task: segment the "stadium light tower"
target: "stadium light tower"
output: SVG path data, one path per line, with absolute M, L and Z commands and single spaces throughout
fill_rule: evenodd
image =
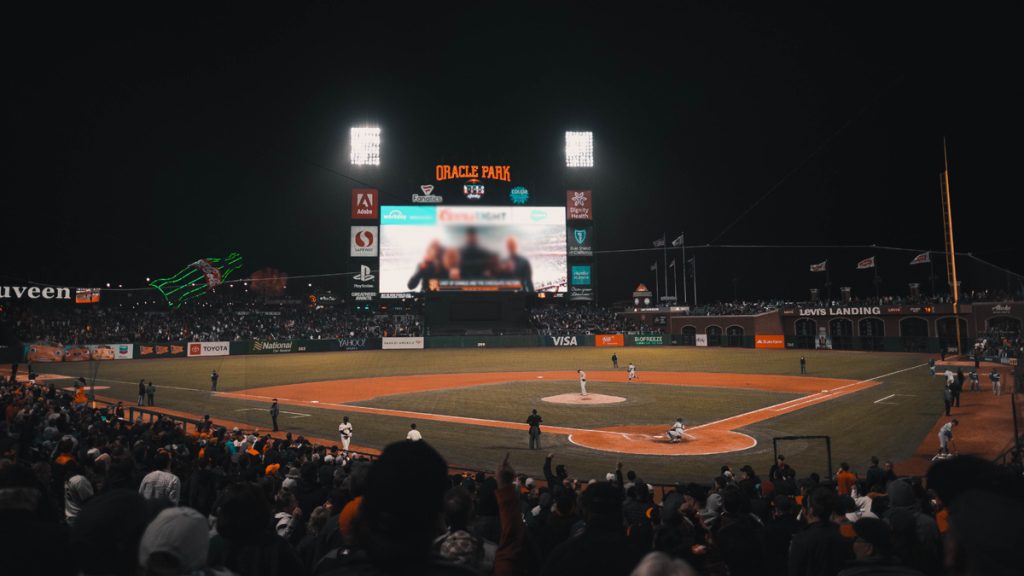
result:
M 380 153 L 381 131 L 379 127 L 352 127 L 350 130 L 350 161 L 352 165 L 359 166 L 380 166 Z
M 593 134 L 589 131 L 565 131 L 565 139 L 566 167 L 593 167 L 594 163 L 593 150 Z

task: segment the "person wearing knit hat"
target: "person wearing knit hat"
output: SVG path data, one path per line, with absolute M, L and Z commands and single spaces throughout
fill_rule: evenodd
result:
M 209 545 L 208 526 L 205 518 L 196 510 L 186 507 L 173 507 L 161 511 L 147 527 L 140 541 L 138 551 L 139 566 L 148 573 L 157 574 L 190 574 L 206 566 Z

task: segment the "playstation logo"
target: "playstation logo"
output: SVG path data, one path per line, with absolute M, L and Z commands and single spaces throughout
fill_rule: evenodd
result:
M 361 282 L 367 282 L 376 278 L 371 272 L 370 266 L 364 265 L 360 265 L 360 273 L 354 276 L 354 279 Z

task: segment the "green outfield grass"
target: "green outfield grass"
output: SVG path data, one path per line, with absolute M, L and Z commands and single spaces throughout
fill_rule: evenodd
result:
M 601 382 L 592 379 L 588 384 L 588 393 L 603 394 L 627 398 L 623 403 L 587 406 L 546 403 L 541 398 L 580 391 L 578 381 L 520 381 L 462 389 L 442 390 L 382 397 L 353 404 L 371 407 L 517 422 L 524 422 L 531 409 L 537 408 L 547 425 L 589 429 L 638 424 L 664 424 L 667 429 L 676 418 L 683 417 L 688 426 L 697 425 L 793 399 L 800 395 L 725 388 L 689 387 Z
M 452 464 L 484 469 L 493 467 L 508 451 L 519 470 L 539 475 L 544 454 L 551 450 L 572 474 L 584 478 L 603 476 L 619 459 L 650 482 L 674 482 L 681 479 L 707 481 L 724 462 L 736 466 L 749 463 L 761 472 L 770 465 L 772 436 L 822 434 L 831 436 L 835 463 L 844 460 L 863 470 L 870 455 L 896 460 L 910 456 L 942 413 L 941 389 L 923 367 L 885 377 L 880 386 L 740 429 L 758 440 L 758 446 L 742 452 L 712 456 L 672 457 L 617 455 L 574 446 L 563 435 L 545 434 L 543 452 L 528 452 L 526 432 L 434 421 L 417 422 L 426 439 L 439 448 Z M 267 403 L 209 395 L 209 371 L 220 371 L 220 391 L 250 390 L 264 386 L 368 376 L 538 370 L 603 370 L 611 368 L 611 350 L 590 348 L 534 348 L 530 349 L 443 349 L 295 354 L 36 365 L 39 372 L 96 378 L 96 384 L 111 387 L 99 393 L 134 403 L 138 378 L 152 380 L 157 386 L 157 405 L 268 428 Z M 541 397 L 578 390 L 575 382 L 545 382 L 494 384 L 474 388 L 378 397 L 362 405 L 420 412 L 522 422 L 531 408 L 538 407 L 548 424 L 584 428 L 668 422 L 681 415 L 694 425 L 788 400 L 794 395 L 743 390 L 590 382 L 589 391 L 627 397 L 628 403 L 599 406 L 558 406 L 539 402 Z M 617 349 L 620 367 L 635 361 L 642 379 L 645 371 L 696 371 L 765 374 L 791 374 L 798 378 L 800 355 L 807 356 L 809 375 L 860 380 L 873 378 L 924 363 L 928 356 L 908 354 L 660 347 Z M 279 423 L 295 433 L 332 439 L 342 412 L 314 406 L 285 407 Z M 408 418 L 353 413 L 357 443 L 378 448 L 404 437 Z M 800 472 L 825 463 L 816 445 L 799 443 L 788 446 Z M 899 395 L 884 404 L 875 401 L 890 394 Z

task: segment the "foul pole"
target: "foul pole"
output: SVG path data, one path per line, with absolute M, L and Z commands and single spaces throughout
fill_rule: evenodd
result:
M 943 138 L 944 170 L 940 176 L 940 186 L 943 216 L 944 237 L 946 253 L 947 274 L 951 287 L 956 337 L 957 355 L 962 353 L 961 331 L 959 321 L 959 285 L 957 276 L 955 247 L 954 242 L 953 223 L 950 194 L 949 179 L 948 152 L 945 138 Z

